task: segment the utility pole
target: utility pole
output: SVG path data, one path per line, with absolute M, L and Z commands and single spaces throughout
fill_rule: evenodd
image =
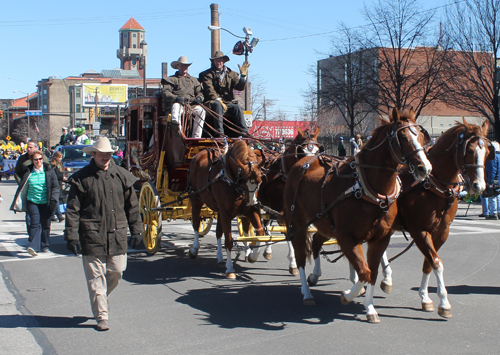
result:
M 211 56 L 212 58 L 215 53 L 215 52 L 220 50 L 220 30 L 214 30 L 216 31 L 211 31 Z M 211 25 L 214 26 L 219 27 L 220 21 L 219 22 L 218 4 L 214 3 L 210 5 L 211 13 Z

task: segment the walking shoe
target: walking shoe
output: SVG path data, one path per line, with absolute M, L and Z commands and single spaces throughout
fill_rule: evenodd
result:
M 33 248 L 29 247 L 28 246 L 27 251 L 28 253 L 33 256 L 37 256 L 38 254 Z
M 105 319 L 101 319 L 103 320 L 98 321 L 96 328 L 99 331 L 105 331 L 109 330 L 109 328 L 108 321 Z
M 498 220 L 498 216 L 495 214 L 493 215 L 489 215 L 484 218 L 487 220 Z
M 42 250 L 42 252 L 47 253 L 45 252 L 50 252 L 50 251 L 49 247 L 44 247 Z
M 57 217 L 55 215 L 51 217 L 51 221 L 57 221 Z
M 65 217 L 61 215 L 60 219 L 59 217 L 59 222 L 61 222 L 65 220 Z
M 486 215 L 482 213 L 483 214 L 481 214 L 477 216 L 483 218 L 486 217 Z

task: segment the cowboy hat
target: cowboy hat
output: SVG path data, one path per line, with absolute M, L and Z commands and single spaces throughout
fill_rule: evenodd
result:
M 91 146 L 83 147 L 82 152 L 83 152 L 87 154 L 94 152 L 108 153 L 112 153 L 116 151 L 117 150 L 112 148 L 109 140 L 107 137 L 103 137 L 99 139 Z
M 230 60 L 228 56 L 226 55 L 221 51 L 216 51 L 213 56 L 210 60 L 218 59 L 219 58 L 223 58 L 224 62 L 224 63 L 229 61 Z
M 188 62 L 187 57 L 185 56 L 181 56 L 177 61 L 173 61 L 171 64 L 171 66 L 172 68 L 177 70 L 179 65 L 182 64 L 184 64 L 189 66 L 193 63 Z

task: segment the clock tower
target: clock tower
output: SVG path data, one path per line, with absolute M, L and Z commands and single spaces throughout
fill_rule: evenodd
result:
M 117 51 L 117 56 L 121 61 L 120 68 L 124 70 L 138 70 L 140 77 L 144 77 L 144 68 L 147 63 L 147 44 L 145 40 L 145 29 L 132 17 L 119 29 L 119 48 Z

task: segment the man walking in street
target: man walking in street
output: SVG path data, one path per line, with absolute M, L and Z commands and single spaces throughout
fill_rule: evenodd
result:
M 18 184 L 19 184 L 23 175 L 24 171 L 28 166 L 33 164 L 31 157 L 35 151 L 39 150 L 39 146 L 34 140 L 30 140 L 27 144 L 27 152 L 19 157 L 16 164 L 14 176 Z M 43 162 L 48 164 L 49 162 L 48 158 L 43 154 Z
M 67 202 L 65 238 L 68 249 L 76 255 L 81 248 L 84 271 L 86 277 L 92 311 L 97 323 L 97 330 L 104 331 L 109 329 L 108 320 L 108 297 L 117 285 L 127 264 L 127 226 L 132 236 L 129 243 L 134 247 L 141 241 L 142 225 L 137 197 L 133 185 L 136 179 L 131 173 L 111 162 L 113 150 L 107 137 L 102 137 L 91 146 L 83 148 L 83 152 L 92 155 L 91 163 L 71 176 L 68 181 L 71 186 Z

